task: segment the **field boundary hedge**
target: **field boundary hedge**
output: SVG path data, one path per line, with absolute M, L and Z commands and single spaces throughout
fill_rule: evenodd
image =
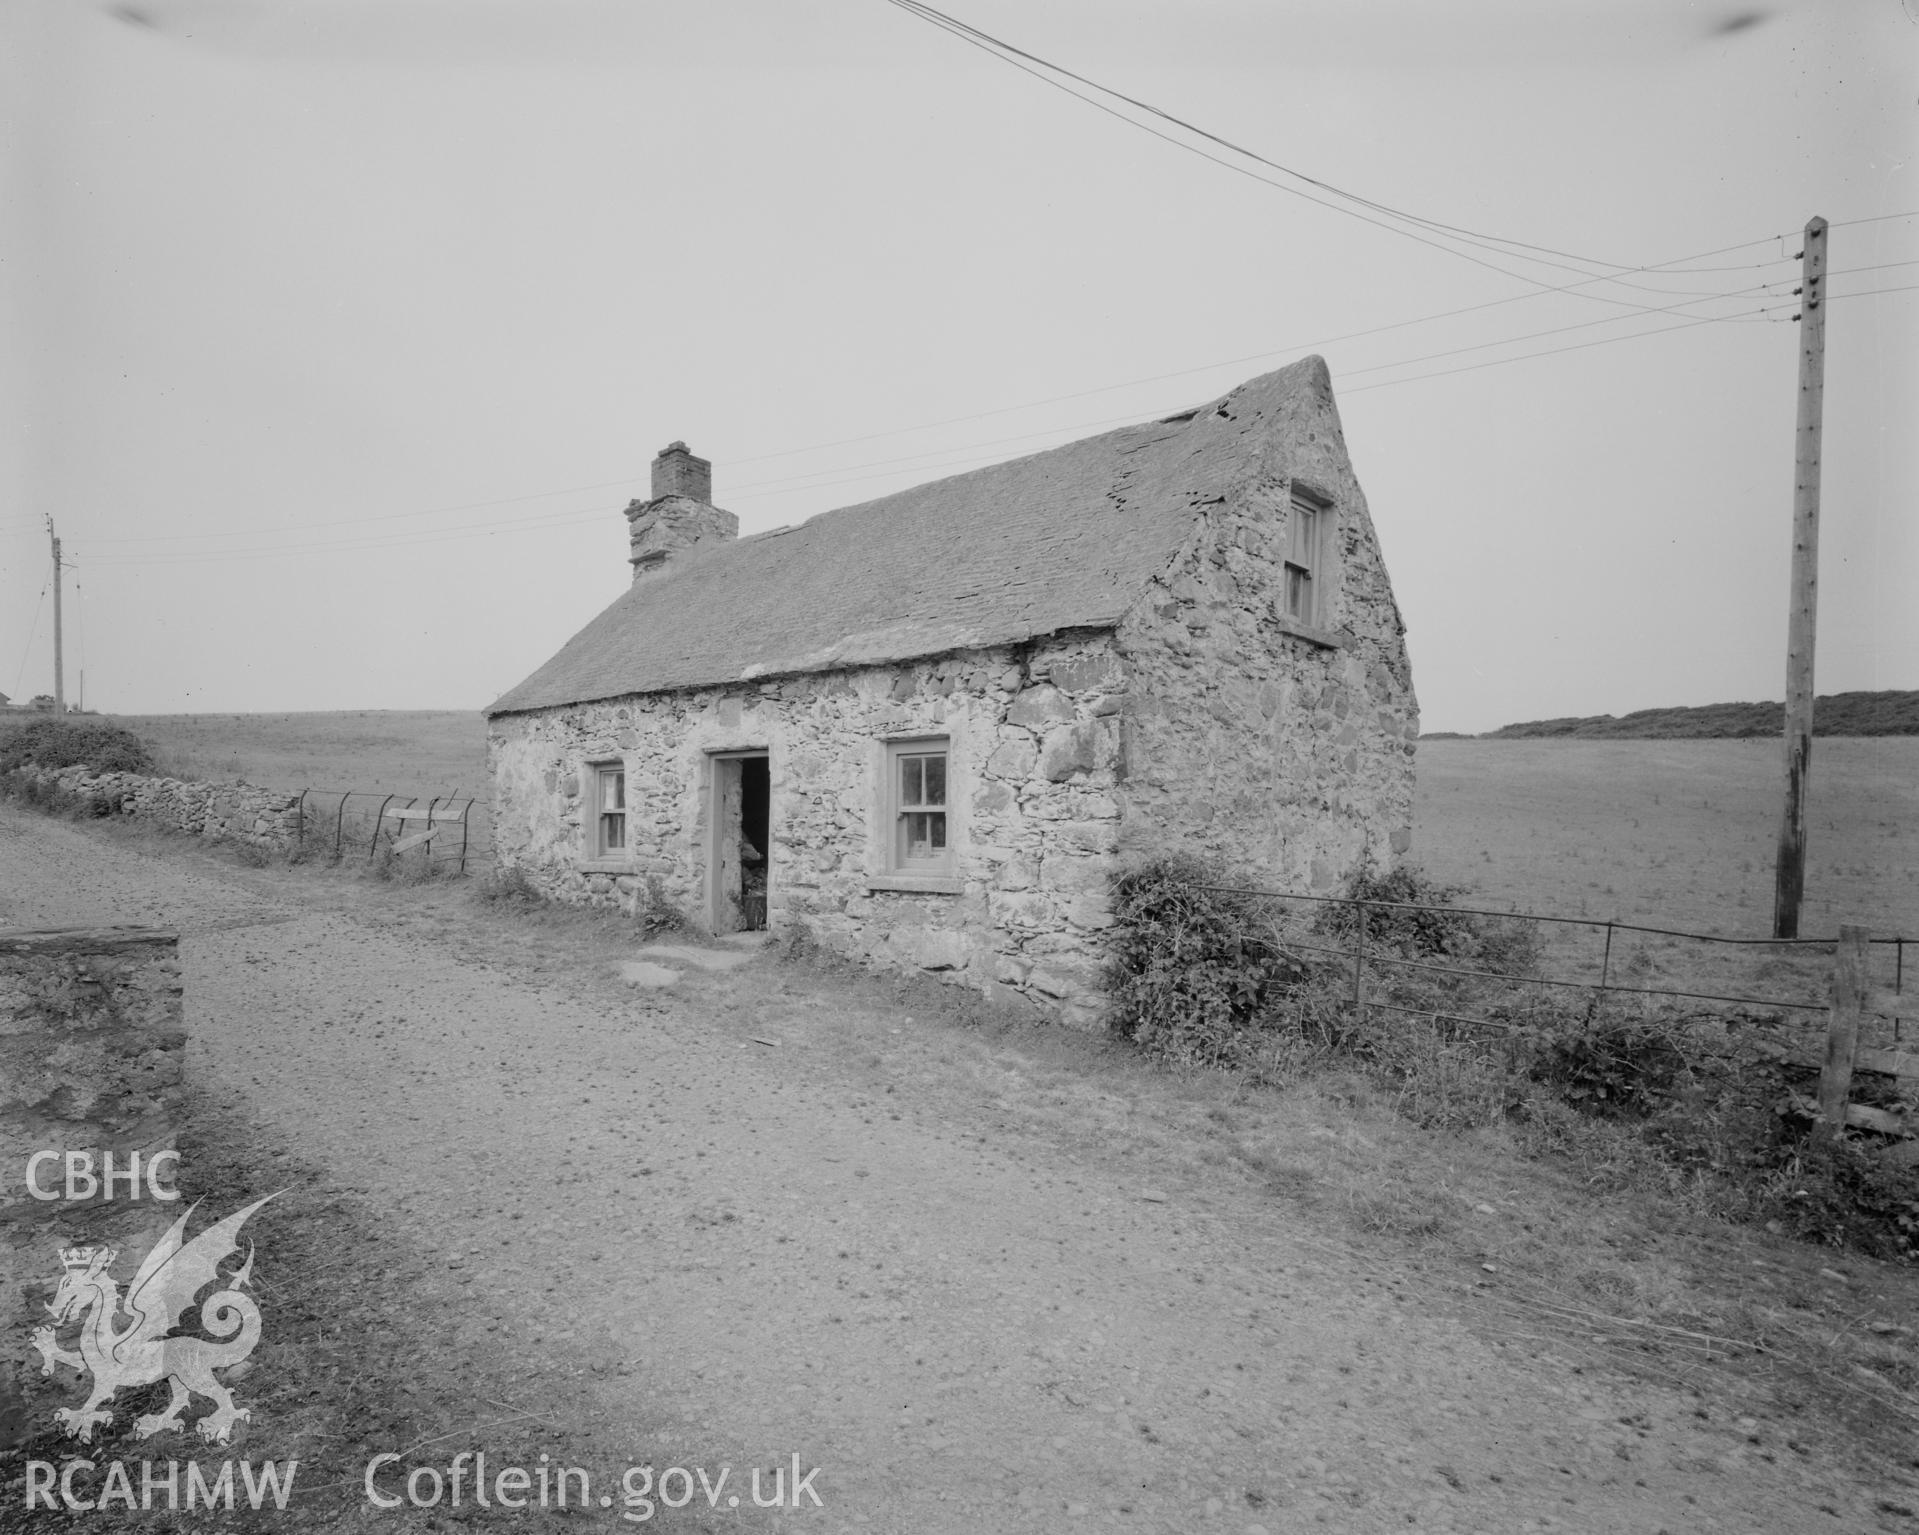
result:
M 1841 1129 L 1812 1103 L 1829 1018 L 1836 939 L 1747 940 L 1596 919 L 1505 913 L 1458 904 L 1464 891 L 1439 885 L 1410 867 L 1354 880 L 1343 895 L 1306 895 L 1236 886 L 1191 858 L 1168 858 L 1130 868 L 1115 879 L 1110 991 L 1113 1029 L 1177 1069 L 1227 1068 L 1275 1084 L 1323 1069 L 1357 1069 L 1387 1091 L 1402 1114 L 1431 1129 L 1514 1128 L 1527 1148 L 1596 1157 L 1640 1180 L 1699 1179 L 1716 1212 L 1899 1261 L 1919 1261 L 1919 1080 L 1895 1018 L 1872 1018 L 1859 1030 L 1855 1090 Z M 1618 934 L 1738 946 L 1751 985 L 1658 977 L 1640 953 L 1616 952 Z M 1544 973 L 1543 923 L 1603 930 L 1604 950 L 1585 977 Z M 1908 938 L 1876 938 L 1887 992 L 1900 992 Z M 1865 934 L 1853 930 L 1860 973 L 1867 971 Z

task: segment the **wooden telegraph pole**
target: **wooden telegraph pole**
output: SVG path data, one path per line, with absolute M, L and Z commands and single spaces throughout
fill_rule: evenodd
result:
M 54 712 L 57 717 L 65 714 L 63 670 L 62 569 L 61 543 L 49 516 L 48 525 L 51 542 L 53 563 L 54 673 Z
M 1784 742 L 1785 792 L 1776 867 L 1774 938 L 1797 938 L 1804 885 L 1807 807 L 1813 722 L 1825 318 L 1823 287 L 1827 256 L 1827 221 L 1815 215 L 1804 228 L 1801 329 Z

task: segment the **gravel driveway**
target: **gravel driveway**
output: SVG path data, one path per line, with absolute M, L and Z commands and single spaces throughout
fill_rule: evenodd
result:
M 358 897 L 343 881 L 139 852 L 79 828 L 0 807 L 0 925 L 143 921 L 181 930 L 192 1070 L 211 1093 L 262 1123 L 366 1206 L 377 1229 L 446 1256 L 427 1297 L 459 1312 L 463 1347 L 526 1372 L 568 1377 L 569 1426 L 609 1465 L 805 1463 L 822 1502 L 774 1522 L 743 1505 L 714 1527 L 907 1532 L 1397 1530 L 1806 1531 L 1874 1528 L 1873 1505 L 1813 1462 L 1762 1458 L 1737 1426 L 1686 1395 L 1570 1369 L 1535 1344 L 1476 1334 L 1410 1270 L 1358 1255 L 1284 1206 L 1227 1180 L 1162 1176 L 1082 1135 L 996 1117 L 977 1069 L 915 1040 L 934 1025 L 888 1014 L 883 992 L 759 952 L 728 972 L 689 966 L 671 989 L 644 991 L 543 957 L 536 926 L 509 943 L 455 919 L 455 906 Z M 824 1043 L 856 1011 L 871 1051 Z

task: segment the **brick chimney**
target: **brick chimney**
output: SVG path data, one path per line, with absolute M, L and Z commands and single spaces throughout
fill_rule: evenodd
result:
M 630 525 L 630 559 L 635 584 L 689 558 L 696 549 L 708 548 L 737 537 L 738 517 L 711 504 L 711 462 L 693 455 L 684 442 L 675 441 L 659 452 L 652 464 L 652 498 L 630 503 L 625 512 Z

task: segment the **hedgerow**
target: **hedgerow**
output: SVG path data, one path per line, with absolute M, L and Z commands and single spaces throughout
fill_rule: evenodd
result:
M 1212 1066 L 1243 1063 L 1273 989 L 1294 967 L 1264 929 L 1254 899 L 1211 887 L 1221 884 L 1218 872 L 1197 859 L 1174 855 L 1120 873 L 1112 883 L 1114 938 L 1105 982 L 1114 1006 L 1114 1029 L 1143 1048 L 1182 1066 Z
M 0 731 L 0 774 L 30 765 L 52 772 L 72 766 L 87 766 L 102 772 L 149 772 L 154 764 L 147 744 L 131 731 L 97 720 L 50 716 L 36 719 Z
M 1729 1219 L 1765 1222 L 1805 1238 L 1893 1259 L 1919 1259 L 1919 1170 L 1893 1167 L 1855 1140 L 1826 1137 L 1787 1107 L 1810 1092 L 1809 1069 L 1736 1048 L 1746 1019 L 1526 985 L 1541 952 L 1536 923 L 1455 909 L 1463 893 L 1409 869 L 1353 879 L 1343 893 L 1356 904 L 1328 903 L 1311 915 L 1288 915 L 1302 905 L 1225 890 L 1222 872 L 1194 859 L 1173 856 L 1128 869 L 1113 880 L 1112 960 L 1107 977 L 1114 1029 L 1144 1050 L 1180 1068 L 1230 1068 L 1265 1082 L 1357 1068 L 1409 1119 L 1427 1128 L 1468 1132 L 1504 1124 L 1528 1153 L 1573 1158 L 1594 1180 L 1706 1187 L 1712 1208 Z M 1362 946 L 1368 958 L 1357 989 L 1350 951 Z

